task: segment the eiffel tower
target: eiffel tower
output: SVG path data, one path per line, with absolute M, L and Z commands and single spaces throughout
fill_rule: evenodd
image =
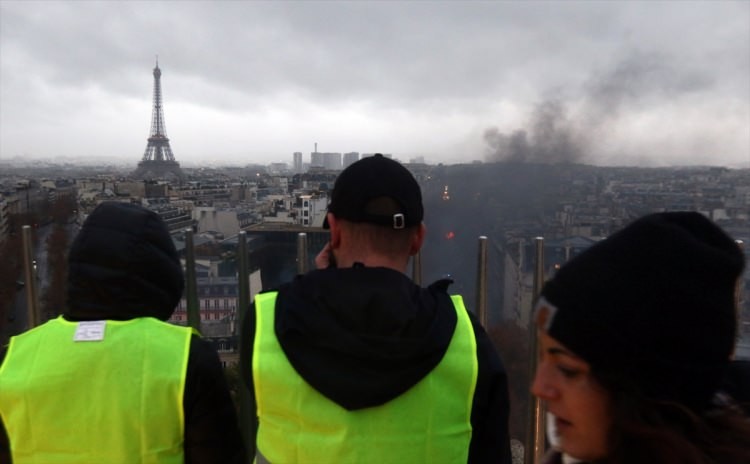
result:
M 154 80 L 153 105 L 150 136 L 143 156 L 132 176 L 138 179 L 149 180 L 165 180 L 182 182 L 184 177 L 179 164 L 174 157 L 166 133 L 162 100 L 161 83 L 160 84 L 161 73 L 157 58 L 155 67 L 153 71 Z

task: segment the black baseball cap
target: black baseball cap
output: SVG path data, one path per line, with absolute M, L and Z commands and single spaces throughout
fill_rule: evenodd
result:
M 335 217 L 353 222 L 364 222 L 399 229 L 420 224 L 423 219 L 423 209 L 421 191 L 416 179 L 403 165 L 380 154 L 376 154 L 355 162 L 342 171 L 335 181 L 328 209 Z M 323 226 L 328 229 L 327 218 Z

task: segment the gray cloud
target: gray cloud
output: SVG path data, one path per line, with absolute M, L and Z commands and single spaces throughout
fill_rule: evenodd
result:
M 736 163 L 750 151 L 750 137 L 741 131 L 750 121 L 750 4 L 744 1 L 700 2 L 557 2 L 374 2 L 33 1 L 1 0 L 0 5 L 0 159 L 24 154 L 49 157 L 93 151 L 128 157 L 141 151 L 150 116 L 151 72 L 155 53 L 160 55 L 167 123 L 179 159 L 205 160 L 205 149 L 275 161 L 319 141 L 335 151 L 382 149 L 406 157 L 418 153 L 432 160 L 453 162 L 479 158 L 486 147 L 481 130 L 493 123 L 497 146 L 514 144 L 548 159 L 552 147 L 567 147 L 565 157 L 603 163 L 618 149 L 617 159 L 642 159 L 649 150 L 664 152 L 663 161 L 696 159 L 696 146 L 725 154 L 727 164 Z M 676 144 L 667 152 L 653 137 L 678 138 L 657 127 L 645 132 L 641 120 L 678 117 L 682 123 L 671 126 L 687 132 L 684 145 Z M 617 147 L 604 154 L 600 142 L 604 136 Z M 703 117 L 706 121 L 700 144 L 693 140 Z M 88 143 L 94 128 L 102 136 L 98 145 Z
M 634 105 L 643 104 L 657 104 L 661 101 L 678 98 L 688 95 L 710 90 L 715 84 L 716 79 L 707 70 L 691 69 L 689 65 L 681 65 L 673 62 L 673 57 L 657 54 L 649 54 L 634 52 L 627 56 L 610 69 L 594 74 L 585 85 L 585 93 L 586 103 L 593 116 L 599 118 L 616 118 L 622 110 Z

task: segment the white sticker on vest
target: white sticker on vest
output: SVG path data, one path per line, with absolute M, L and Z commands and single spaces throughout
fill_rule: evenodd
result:
M 73 340 L 77 342 L 84 341 L 100 341 L 104 339 L 104 336 L 106 321 L 101 320 L 99 321 L 87 321 L 79 322 Z

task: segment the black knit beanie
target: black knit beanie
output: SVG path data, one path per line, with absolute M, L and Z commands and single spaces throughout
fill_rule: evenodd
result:
M 68 307 L 64 316 L 71 320 L 109 319 L 124 320 L 147 316 L 165 320 L 171 316 L 181 297 L 184 287 L 184 276 L 179 257 L 166 225 L 157 213 L 138 205 L 118 202 L 104 202 L 95 208 L 83 224 L 71 247 L 68 258 Z
M 545 330 L 553 337 L 591 365 L 593 373 L 616 372 L 630 379 L 632 384 L 647 398 L 679 402 L 695 410 L 705 409 L 720 384 L 734 347 L 737 325 L 735 290 L 744 266 L 744 256 L 736 242 L 703 215 L 692 212 L 672 212 L 647 215 L 583 252 L 564 265 L 542 289 L 537 311 L 546 305 L 549 309 Z

